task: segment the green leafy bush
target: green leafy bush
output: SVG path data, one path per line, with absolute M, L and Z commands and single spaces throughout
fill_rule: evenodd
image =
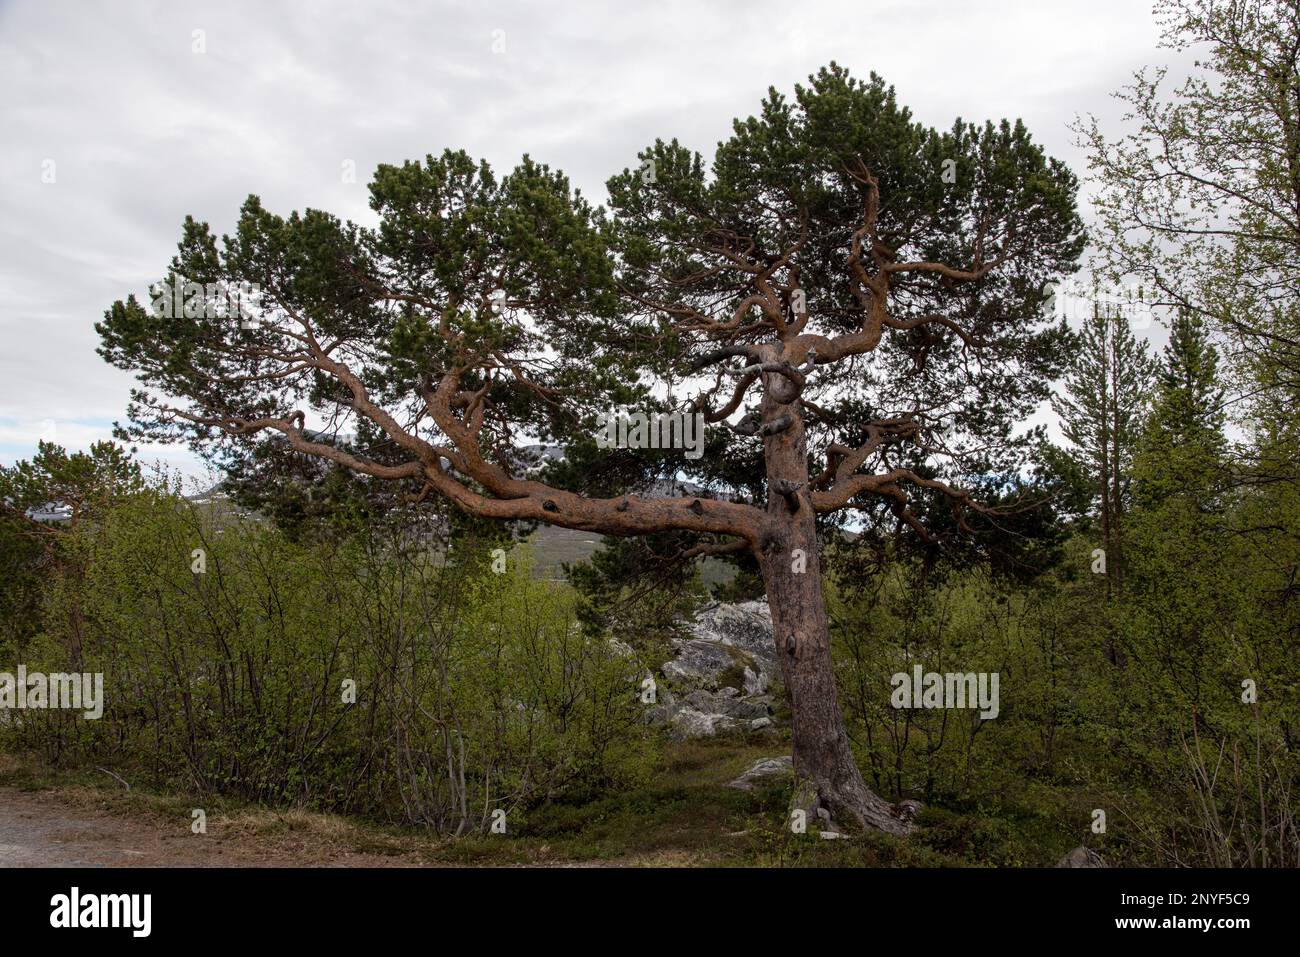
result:
M 639 779 L 650 756 L 636 698 L 639 664 L 606 640 L 585 636 L 576 621 L 574 594 L 564 586 L 531 580 L 524 559 L 495 574 L 486 549 L 469 539 L 444 558 L 395 522 L 374 524 L 323 541 L 297 540 L 254 518 L 193 505 L 162 486 L 124 498 L 74 534 L 80 574 L 51 578 L 46 587 L 46 627 L 23 656 L 30 670 L 104 672 L 107 704 L 101 721 L 62 711 L 26 711 L 4 730 L 16 746 L 40 751 L 50 761 L 118 763 L 145 772 L 154 782 L 274 803 L 293 802 L 463 833 L 487 828 L 501 809 L 512 827 L 542 801 L 626 785 Z

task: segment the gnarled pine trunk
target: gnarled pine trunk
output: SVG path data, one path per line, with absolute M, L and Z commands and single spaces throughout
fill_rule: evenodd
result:
M 802 409 L 774 401 L 768 389 L 762 416 L 768 422 L 784 414 L 793 415 L 793 424 L 765 440 L 764 451 L 769 490 L 768 512 L 772 519 L 761 544 L 760 564 L 772 617 L 777 653 L 793 715 L 793 756 L 796 779 L 795 804 L 814 822 L 818 807 L 826 808 L 836 822 L 905 835 L 912 827 L 893 807 L 868 788 L 853 756 L 842 713 L 831 658 L 828 626 L 824 602 L 814 515 L 809 492 Z

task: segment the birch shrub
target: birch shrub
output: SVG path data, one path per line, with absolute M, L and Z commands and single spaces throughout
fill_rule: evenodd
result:
M 27 670 L 103 672 L 106 701 L 101 720 L 55 711 L 26 711 L 2 730 L 15 746 L 40 751 L 48 761 L 108 765 L 128 779 L 276 804 L 292 803 L 463 833 L 486 830 L 502 813 L 513 828 L 538 804 L 631 784 L 640 779 L 650 754 L 637 698 L 640 665 L 602 637 L 583 637 L 568 587 L 531 579 L 525 558 L 505 561 L 471 538 L 443 551 L 398 523 L 361 526 L 346 535 L 293 538 L 254 518 L 193 505 L 166 488 L 156 487 L 126 500 L 77 534 L 80 574 L 51 580 L 46 587 L 46 629 L 25 650 Z

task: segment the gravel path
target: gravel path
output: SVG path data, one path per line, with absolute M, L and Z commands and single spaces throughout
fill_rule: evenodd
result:
M 160 836 L 130 821 L 93 811 L 75 810 L 54 802 L 40 792 L 27 792 L 4 788 L 0 792 L 0 867 L 121 866 L 168 863 L 157 858 L 162 842 Z
M 345 848 L 320 846 L 291 837 L 276 839 L 244 835 L 224 837 L 191 834 L 189 818 L 178 820 L 174 827 L 155 819 L 130 817 L 60 801 L 55 791 L 21 791 L 0 786 L 0 867 L 93 867 L 364 866 L 417 866 L 423 862 L 411 856 L 358 853 Z

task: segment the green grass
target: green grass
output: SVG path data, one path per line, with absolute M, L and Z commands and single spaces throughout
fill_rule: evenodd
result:
M 1050 866 L 1079 841 L 1059 828 L 1056 810 L 1066 798 L 1054 792 L 1040 794 L 1033 806 L 928 806 L 914 835 L 902 840 L 876 834 L 855 836 L 848 840 L 823 840 L 810 822 L 808 834 L 794 835 L 788 827 L 789 784 L 782 782 L 751 793 L 724 786 L 754 762 L 788 750 L 788 743 L 725 738 L 665 744 L 650 785 L 580 803 L 552 803 L 512 817 L 510 834 L 447 839 L 414 827 L 392 827 L 300 810 L 277 810 L 208 797 L 200 805 L 192 795 L 152 793 L 136 786 L 129 794 L 110 777 L 94 769 L 52 770 L 26 759 L 0 758 L 0 785 L 31 790 L 53 789 L 67 800 L 131 816 L 174 820 L 196 805 L 208 808 L 210 829 L 244 841 L 273 843 L 291 832 L 322 847 L 390 857 L 396 862 L 499 866 L 574 863 L 649 866 L 899 867 L 904 866 Z

